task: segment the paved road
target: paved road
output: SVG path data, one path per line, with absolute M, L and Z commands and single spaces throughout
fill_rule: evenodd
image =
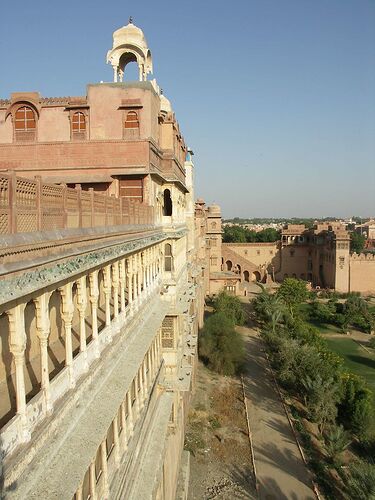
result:
M 248 410 L 254 450 L 254 457 L 256 465 L 259 488 L 259 497 L 263 500 L 308 500 L 316 498 L 312 489 L 307 470 L 302 460 L 296 443 L 284 410 L 267 369 L 266 360 L 261 348 L 261 342 L 253 330 L 244 327 L 240 330 L 246 336 L 247 347 L 248 367 L 244 379 Z

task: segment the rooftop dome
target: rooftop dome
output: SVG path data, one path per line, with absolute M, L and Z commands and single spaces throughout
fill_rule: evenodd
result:
M 107 62 L 113 66 L 114 72 L 114 82 L 123 81 L 125 69 L 128 63 L 133 62 L 137 63 L 139 70 L 139 81 L 146 81 L 148 74 L 153 72 L 152 57 L 146 39 L 142 30 L 133 24 L 131 17 L 127 25 L 117 30 L 113 33 L 113 48 L 107 52 Z
M 166 113 L 172 112 L 172 109 L 170 101 L 162 94 L 160 94 L 160 111 Z
M 129 23 L 127 25 L 120 28 L 113 33 L 113 47 L 123 44 L 127 44 L 132 43 L 147 50 L 148 46 L 146 39 L 142 30 L 135 25 L 133 23 L 131 19 L 129 19 Z
M 209 214 L 216 214 L 220 215 L 221 213 L 221 208 L 220 206 L 216 204 L 213 204 L 208 207 Z

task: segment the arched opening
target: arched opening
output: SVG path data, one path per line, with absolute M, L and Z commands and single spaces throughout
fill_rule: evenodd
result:
M 255 270 L 252 274 L 252 281 L 260 282 L 261 280 L 261 276 L 260 272 L 256 271 Z
M 172 216 L 172 208 L 173 210 L 172 204 L 171 193 L 169 189 L 165 189 L 164 192 L 163 215 L 166 216 Z
M 36 120 L 35 113 L 31 107 L 27 106 L 21 106 L 16 110 L 14 117 L 14 123 L 15 139 L 22 141 L 28 141 L 35 140 L 36 134 Z
M 4 313 L 0 315 L 0 352 L 1 356 L 0 373 L 0 428 L 4 426 L 15 415 L 17 410 L 16 399 L 16 382 L 15 378 L 13 357 L 10 351 L 9 340 L 10 335 L 9 328 L 9 320 L 6 314 Z
M 129 111 L 126 116 L 125 124 L 124 125 L 126 129 L 135 129 L 139 128 L 139 122 L 138 115 L 136 111 Z
M 173 258 L 172 253 L 172 249 L 171 245 L 167 243 L 164 248 L 164 270 L 168 272 L 171 272 L 172 270 L 172 260 Z
M 228 261 L 227 259 L 226 264 L 227 271 L 231 271 L 232 269 L 233 264 L 232 263 L 229 259 Z
M 236 267 L 237 268 L 236 273 L 240 275 L 241 275 L 241 267 L 238 263 Z
M 136 55 L 131 52 L 125 52 L 121 57 L 119 62 L 120 72 L 119 77 L 120 81 L 126 80 L 127 81 L 139 81 L 139 67 Z
M 76 112 L 73 114 L 72 121 L 72 133 L 73 137 L 81 137 L 85 135 L 86 129 L 86 122 L 85 115 L 81 112 Z
M 25 382 L 26 402 L 30 401 L 40 390 L 41 386 L 41 375 L 40 352 L 40 346 L 36 328 L 36 310 L 34 302 L 30 301 L 26 305 L 24 313 L 25 323 L 26 342 L 25 357 Z
M 245 270 L 243 274 L 244 280 L 244 281 L 249 282 L 249 271 Z
M 56 289 L 52 294 L 49 301 L 50 332 L 48 346 L 48 354 L 49 376 L 51 381 L 64 367 L 65 365 L 65 333 L 63 329 L 63 325 L 61 315 L 61 293 Z

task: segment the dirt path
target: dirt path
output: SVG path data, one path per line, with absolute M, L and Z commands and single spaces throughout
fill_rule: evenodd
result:
M 247 348 L 247 369 L 244 378 L 248 410 L 253 442 L 255 462 L 259 487 L 259 498 L 267 500 L 304 500 L 316 498 L 310 484 L 308 472 L 303 462 L 283 408 L 272 381 L 262 349 L 262 345 L 254 330 L 241 326 L 240 331 L 245 337 Z

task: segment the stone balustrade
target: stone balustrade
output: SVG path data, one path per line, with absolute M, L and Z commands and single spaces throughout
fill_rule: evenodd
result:
M 140 314 L 149 300 L 160 292 L 162 243 L 157 242 L 147 247 L 138 249 L 129 255 L 121 256 L 72 278 L 35 292 L 26 299 L 21 298 L 2 306 L 0 318 L 4 342 L 9 338 L 8 352 L 3 344 L 4 378 L 0 386 L 2 403 L 1 415 L 3 426 L 0 432 L 3 455 L 9 455 L 18 445 L 28 442 L 37 426 L 52 413 L 57 404 L 68 391 L 75 388 L 85 374 L 89 374 L 92 366 L 119 333 L 127 335 L 127 325 Z M 135 393 L 140 395 L 136 400 L 137 413 L 143 403 L 160 361 L 160 340 L 152 344 L 139 370 L 139 374 L 135 381 Z

